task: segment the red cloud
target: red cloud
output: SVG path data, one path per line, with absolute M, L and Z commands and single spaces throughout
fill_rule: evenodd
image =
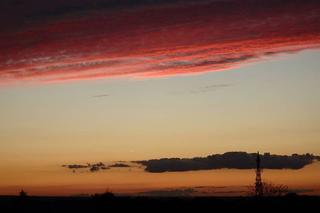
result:
M 53 17 L 42 20 L 33 20 L 28 24 L 12 29 L 5 30 L 0 37 L 0 85 L 19 81 L 54 82 L 92 79 L 126 75 L 140 77 L 154 77 L 225 70 L 239 66 L 243 63 L 260 59 L 265 56 L 279 53 L 319 47 L 320 43 L 320 3 L 311 0 L 301 1 L 285 1 L 261 0 L 258 5 L 257 1 L 245 0 L 241 1 L 232 0 L 228 1 L 201 1 L 201 3 L 160 5 L 113 10 L 86 11 Z

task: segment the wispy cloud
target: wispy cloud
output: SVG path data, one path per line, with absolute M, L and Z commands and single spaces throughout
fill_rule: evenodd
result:
M 94 98 L 98 98 L 107 97 L 110 95 L 108 94 L 100 94 L 98 95 L 91 96 Z
M 192 94 L 203 93 L 215 91 L 222 88 L 226 88 L 231 86 L 233 84 L 210 84 L 212 85 L 208 85 L 198 88 L 199 89 L 195 89 L 188 91 Z
M 100 162 L 99 163 L 95 163 L 91 164 L 92 163 L 82 164 L 66 164 L 61 166 L 69 169 L 73 171 L 73 172 L 77 172 L 75 171 L 81 169 L 86 169 L 91 172 L 97 172 L 97 171 L 109 169 L 109 167 L 107 167 L 104 163 Z
M 222 83 L 220 84 L 210 84 L 198 87 L 193 88 L 188 90 L 184 90 L 182 89 L 179 91 L 174 91 L 169 93 L 169 94 L 174 95 L 179 95 L 194 94 L 198 94 L 212 92 L 216 91 L 223 88 L 231 87 L 234 84 L 228 83 Z
M 80 164 L 65 164 L 61 166 L 63 167 L 71 170 L 74 172 L 79 171 L 96 172 L 113 168 L 129 168 L 133 166 L 129 163 L 131 162 L 125 163 L 117 162 L 112 164 L 108 166 L 107 164 L 100 162 L 96 163 L 92 163 Z

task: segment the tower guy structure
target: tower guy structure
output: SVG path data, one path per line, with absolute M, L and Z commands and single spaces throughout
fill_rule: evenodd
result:
M 262 172 L 260 163 L 261 163 L 260 155 L 258 151 L 256 159 L 256 173 L 255 190 L 255 195 L 261 197 L 259 196 L 263 196 L 263 185 L 261 175 Z

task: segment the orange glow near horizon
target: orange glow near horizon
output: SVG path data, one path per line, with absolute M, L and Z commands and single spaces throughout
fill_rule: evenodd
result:
M 32 195 L 62 195 L 66 196 L 73 195 L 101 193 L 108 190 L 121 194 L 137 194 L 143 192 L 162 190 L 171 190 L 183 188 L 192 188 L 197 189 L 201 188 L 198 193 L 205 196 L 212 195 L 220 195 L 225 190 L 230 192 L 225 194 L 226 196 L 241 195 L 245 195 L 248 191 L 247 187 L 253 184 L 255 176 L 254 170 L 244 170 L 226 169 L 183 172 L 155 173 L 144 172 L 141 168 L 134 168 L 112 169 L 96 173 L 84 172 L 80 172 L 73 173 L 62 168 L 57 167 L 33 174 L 29 172 L 23 172 L 19 178 L 16 176 L 2 181 L 0 187 L 1 194 L 16 195 L 22 188 Z M 270 182 L 276 184 L 286 184 L 293 191 L 301 191 L 302 194 L 320 194 L 320 186 L 318 181 L 320 176 L 319 168 L 320 163 L 318 162 L 299 170 L 273 170 L 265 169 L 263 172 L 263 181 Z M 206 190 L 208 194 L 201 194 Z

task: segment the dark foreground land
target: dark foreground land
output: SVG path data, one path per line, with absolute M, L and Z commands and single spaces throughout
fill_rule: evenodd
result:
M 261 198 L 249 197 L 234 197 L 230 198 L 216 197 L 177 198 L 135 197 L 48 197 L 32 197 L 0 196 L 0 212 L 43 212 L 43 213 L 58 212 L 120 212 L 124 211 L 129 212 L 141 211 L 154 212 L 183 211 L 204 212 L 217 212 L 230 210 L 239 212 L 244 211 L 250 212 L 257 211 L 263 212 L 280 211 L 286 212 L 291 211 L 308 211 L 317 212 L 320 208 L 320 197 L 312 196 L 296 196 L 274 197 L 265 197 Z

